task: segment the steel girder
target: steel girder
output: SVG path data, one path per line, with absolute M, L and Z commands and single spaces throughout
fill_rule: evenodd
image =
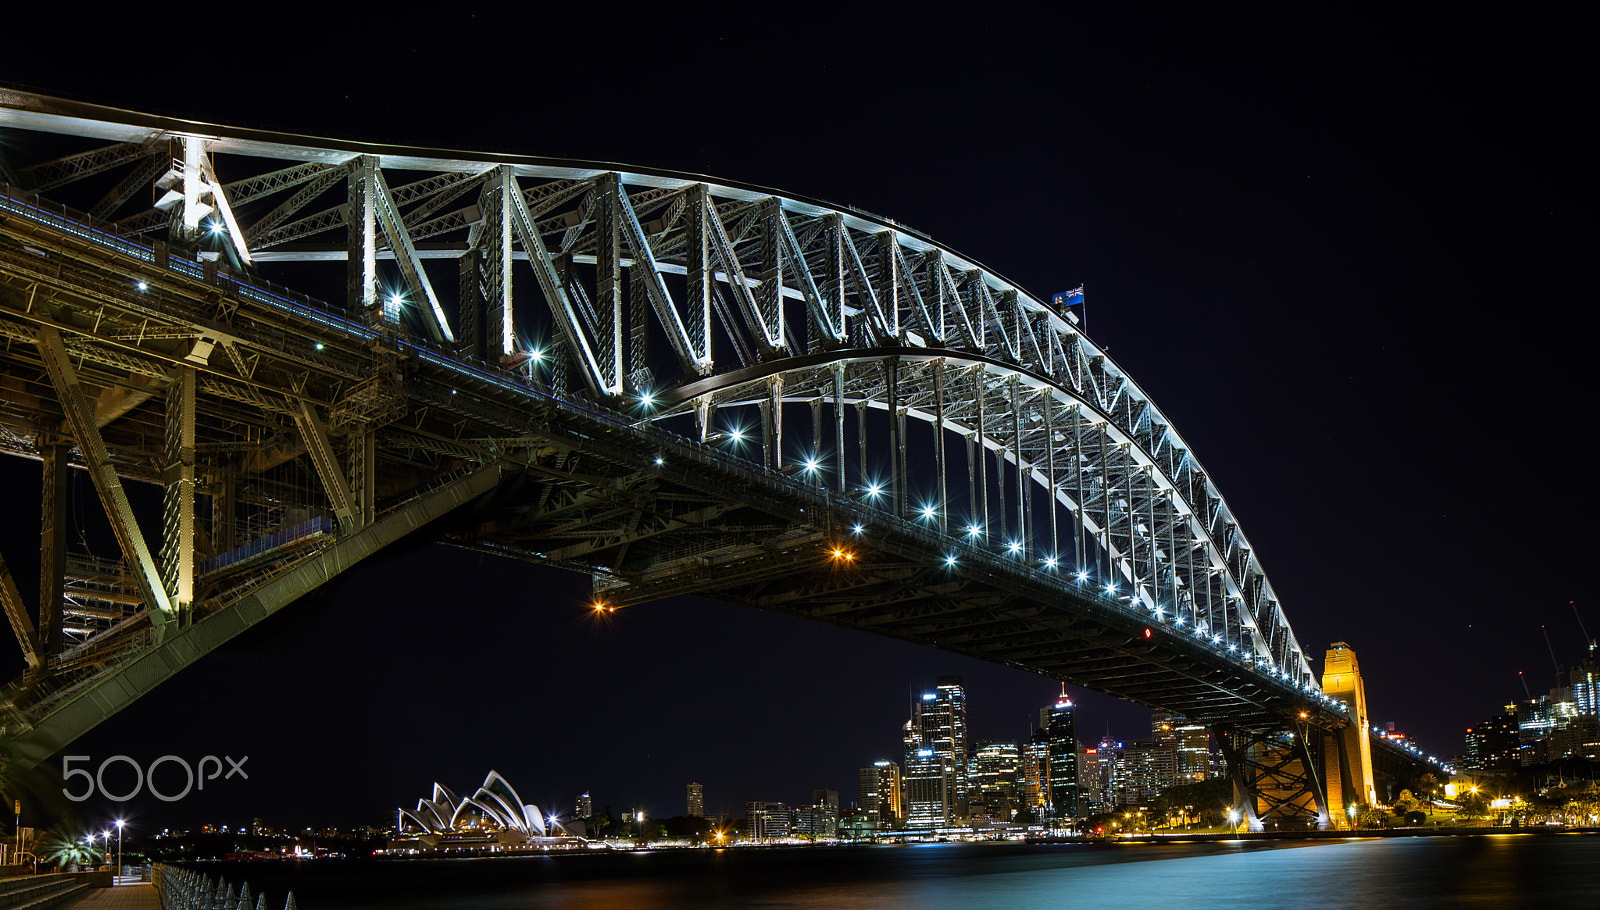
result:
M 208 251 L 107 240 L 122 265 L 73 277 L 73 297 L 36 310 L 31 296 L 59 281 L 54 265 L 0 245 L 0 272 L 13 305 L 0 315 L 0 334 L 30 342 L 41 324 L 59 324 L 72 357 L 95 365 L 109 390 L 135 377 L 168 383 L 182 364 L 194 364 L 202 444 L 248 446 L 217 431 L 228 421 L 261 427 L 260 446 L 322 412 L 359 434 L 380 360 L 409 345 L 408 362 L 451 357 L 452 320 L 481 372 L 404 387 L 405 407 L 385 391 L 384 413 L 412 415 L 380 432 L 365 450 L 422 469 L 482 448 L 459 443 L 465 426 L 482 422 L 489 436 L 514 437 L 527 426 L 482 400 L 518 369 L 519 380 L 569 401 L 576 386 L 595 406 L 655 420 L 670 439 L 680 417 L 725 459 L 718 412 L 736 421 L 747 407 L 762 411 L 762 469 L 776 478 L 816 461 L 805 479 L 846 492 L 873 484 L 879 412 L 888 418 L 887 484 L 896 520 L 916 519 L 919 491 L 949 545 L 998 544 L 1017 571 L 1084 572 L 1157 623 L 1272 681 L 1314 694 L 1315 679 L 1246 537 L 1189 447 L 1145 393 L 1078 328 L 1075 320 L 958 253 L 890 220 L 745 185 L 712 184 L 693 176 L 512 156 L 466 156 L 204 127 L 15 92 L 0 98 L 0 127 L 42 130 L 95 143 L 80 160 L 136 169 L 163 138 L 181 142 L 186 224 L 196 206 L 229 206 L 225 235 L 241 263 L 348 260 L 352 322 L 335 312 L 285 314 L 251 277 L 231 274 Z M 298 482 L 331 490 L 340 441 L 310 446 L 315 472 L 292 452 L 244 462 L 298 467 Z M 456 311 L 436 293 L 427 272 L 440 258 L 463 263 Z M 944 468 L 963 441 L 969 454 L 966 496 Z M 811 432 L 784 430 L 786 411 L 810 407 Z M 512 288 L 513 262 L 530 263 L 538 286 Z M 379 291 L 384 282 L 410 289 L 398 312 Z M 852 407 L 859 458 L 852 473 L 845 450 Z M 924 439 L 931 426 L 936 479 L 912 436 Z M 352 476 L 364 484 L 368 454 L 351 448 Z M 607 530 L 609 541 L 649 532 L 647 523 Z M 960 517 L 980 523 L 979 539 L 963 543 Z M 158 293 L 129 293 L 130 274 Z M 348 487 L 343 512 L 364 496 Z M 142 421 L 136 401 L 121 421 Z M 329 494 L 301 493 L 329 508 Z

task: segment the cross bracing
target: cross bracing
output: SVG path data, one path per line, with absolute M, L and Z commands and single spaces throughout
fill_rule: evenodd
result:
M 145 601 L 169 600 L 179 630 L 244 589 L 292 570 L 465 464 L 515 465 L 489 506 L 444 534 L 457 544 L 594 574 L 597 593 L 624 604 L 691 590 L 959 649 L 1157 703 L 1169 698 L 1257 712 L 1291 692 L 1320 705 L 1309 665 L 1239 523 L 1173 424 L 1075 321 L 978 263 L 888 219 L 754 187 L 610 165 L 396 148 L 203 126 L 10 92 L 0 94 L 0 125 L 58 137 L 60 156 L 16 168 L 0 251 L 0 343 L 5 345 L 4 451 L 40 459 L 59 433 L 62 463 L 163 487 L 169 494 Z M 850 539 L 854 520 L 905 535 L 874 538 L 871 579 L 841 579 L 817 555 Z M 1128 637 L 1153 627 L 1182 660 L 1157 662 Z M 105 439 L 103 456 L 70 445 L 93 424 Z M 677 475 L 674 460 L 706 467 L 712 488 Z M 27 195 L 29 179 L 49 184 L 49 200 Z M 266 279 L 336 298 L 327 305 Z M 981 575 L 951 578 L 953 565 L 981 567 Z M 74 401 L 83 415 L 75 429 L 63 416 Z M 49 350 L 72 374 L 46 370 Z M 139 210 L 139 184 L 159 206 Z M 149 604 L 130 623 L 155 622 Z M 239 557 L 253 540 L 273 546 Z

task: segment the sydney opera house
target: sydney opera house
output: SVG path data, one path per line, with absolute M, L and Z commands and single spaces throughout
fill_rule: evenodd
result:
M 536 805 L 524 803 L 511 785 L 497 772 L 491 770 L 478 790 L 471 797 L 461 798 L 442 784 L 434 783 L 432 798 L 419 799 L 415 810 L 399 809 L 397 821 L 398 836 L 390 842 L 390 852 L 448 853 L 488 851 L 495 852 L 508 848 L 540 848 L 577 845 L 583 841 L 553 816 L 546 816 Z

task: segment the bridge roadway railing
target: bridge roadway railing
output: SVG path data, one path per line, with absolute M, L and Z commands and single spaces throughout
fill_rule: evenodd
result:
M 450 349 L 421 339 L 391 337 L 339 313 L 318 300 L 253 276 L 245 281 L 219 265 L 213 269 L 176 257 L 160 258 L 155 247 L 129 239 L 66 206 L 7 186 L 0 196 L 0 213 L 19 216 L 151 266 L 163 266 L 186 278 L 220 285 L 245 300 L 269 307 L 361 342 L 385 341 L 422 362 L 519 396 L 533 398 L 554 411 L 628 433 L 672 456 L 760 484 L 827 511 L 830 516 L 875 522 L 892 527 L 897 535 L 915 540 L 929 551 L 955 555 L 957 564 L 975 565 L 1109 609 L 1135 623 L 1159 625 L 1169 633 L 1173 631 L 1164 619 L 1099 590 L 1097 585 L 1017 562 L 953 535 L 946 534 L 890 511 L 715 451 L 645 419 L 562 399 L 535 385 L 518 371 L 462 360 Z M 1298 687 L 1281 674 L 1261 672 L 1247 650 L 1222 648 L 1200 635 L 1180 635 L 1208 651 L 1212 661 L 1232 666 L 1287 696 L 1315 698 L 1331 712 L 1342 716 L 1345 706 L 1309 686 Z

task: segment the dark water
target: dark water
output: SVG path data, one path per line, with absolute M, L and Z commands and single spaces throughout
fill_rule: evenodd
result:
M 1114 907 L 1249 910 L 1265 908 L 1600 908 L 1600 835 L 1507 835 L 1326 841 L 1148 845 L 1038 845 L 991 844 L 672 851 L 511 859 L 365 863 L 235 864 L 210 866 L 235 882 L 248 879 L 254 891 L 266 890 L 275 910 L 292 887 L 301 910 L 388 908 L 399 910 L 522 910 L 526 908 L 677 910 L 716 908 L 843 908 L 847 910 Z

